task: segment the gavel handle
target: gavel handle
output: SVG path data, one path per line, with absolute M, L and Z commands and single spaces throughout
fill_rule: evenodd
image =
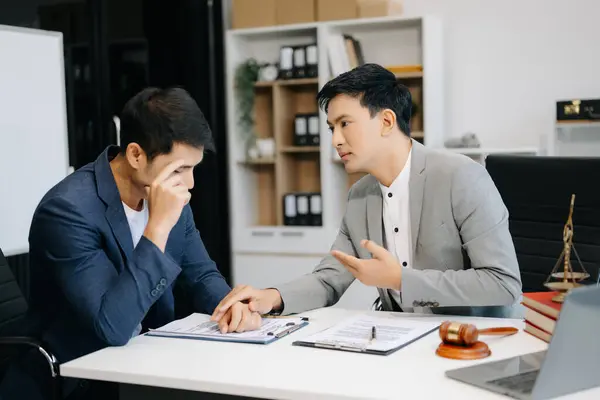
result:
M 517 328 L 511 327 L 498 327 L 496 328 L 490 328 L 479 330 L 478 329 L 478 334 L 483 335 L 511 335 L 516 333 L 519 331 Z

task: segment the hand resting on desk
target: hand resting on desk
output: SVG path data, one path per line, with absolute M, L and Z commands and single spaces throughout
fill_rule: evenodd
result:
M 221 333 L 242 332 L 260 329 L 261 325 L 262 319 L 260 314 L 249 309 L 249 305 L 241 302 L 236 302 L 226 311 L 218 321 L 218 325 Z
M 222 299 L 220 303 L 216 306 L 211 319 L 218 322 L 221 325 L 222 320 L 226 318 L 231 309 L 241 302 L 247 303 L 247 307 L 252 313 L 265 314 L 273 310 L 281 309 L 282 304 L 282 300 L 278 290 L 274 289 L 268 289 L 260 290 L 247 285 L 238 285 L 226 296 Z

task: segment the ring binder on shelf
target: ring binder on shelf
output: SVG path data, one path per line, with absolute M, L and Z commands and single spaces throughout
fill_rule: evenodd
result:
M 298 225 L 305 226 L 309 226 L 309 199 L 307 194 L 302 193 L 296 195 L 297 207 Z
M 306 67 L 306 63 L 305 46 L 298 46 L 294 47 L 293 60 L 293 72 L 294 78 L 305 78 L 307 74 Z
M 293 143 L 297 146 L 304 146 L 309 145 L 312 138 L 309 133 L 309 128 L 308 124 L 309 120 L 305 114 L 298 114 L 295 116 L 294 127 L 294 138 Z
M 318 49 L 316 44 L 311 44 L 306 46 L 306 59 L 307 77 L 314 78 L 318 76 Z
M 294 66 L 294 52 L 293 47 L 289 46 L 282 46 L 280 50 L 279 69 L 279 79 L 289 79 L 293 78 Z
M 308 140 L 308 144 L 314 146 L 318 146 L 320 143 L 319 117 L 318 112 L 317 114 L 311 114 L 306 116 L 308 123 L 307 122 L 308 130 L 308 134 L 309 138 Z
M 284 194 L 283 203 L 284 221 L 284 225 L 292 226 L 297 225 L 297 214 L 296 195 L 292 193 Z

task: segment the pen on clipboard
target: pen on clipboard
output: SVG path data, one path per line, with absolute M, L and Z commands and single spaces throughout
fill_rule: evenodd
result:
M 374 326 L 372 326 L 370 339 L 370 343 L 372 343 L 375 339 L 376 341 L 376 335 L 377 337 L 376 331 L 376 327 Z

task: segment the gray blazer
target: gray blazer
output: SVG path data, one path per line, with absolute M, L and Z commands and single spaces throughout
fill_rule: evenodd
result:
M 413 140 L 409 196 L 411 219 L 413 268 L 403 268 L 400 306 L 405 311 L 416 311 L 428 313 L 478 316 L 519 317 L 522 289 L 520 273 L 513 242 L 508 228 L 508 212 L 492 180 L 482 165 L 462 155 L 430 149 Z M 354 184 L 349 191 L 346 212 L 332 248 L 362 258 L 370 258 L 371 254 L 359 245 L 362 239 L 370 239 L 383 246 L 382 195 L 377 179 L 368 174 Z M 354 276 L 332 256 L 328 254 L 313 272 L 278 287 L 284 303 L 283 314 L 291 314 L 334 305 L 354 281 Z M 387 289 L 378 289 L 384 310 L 397 310 Z

